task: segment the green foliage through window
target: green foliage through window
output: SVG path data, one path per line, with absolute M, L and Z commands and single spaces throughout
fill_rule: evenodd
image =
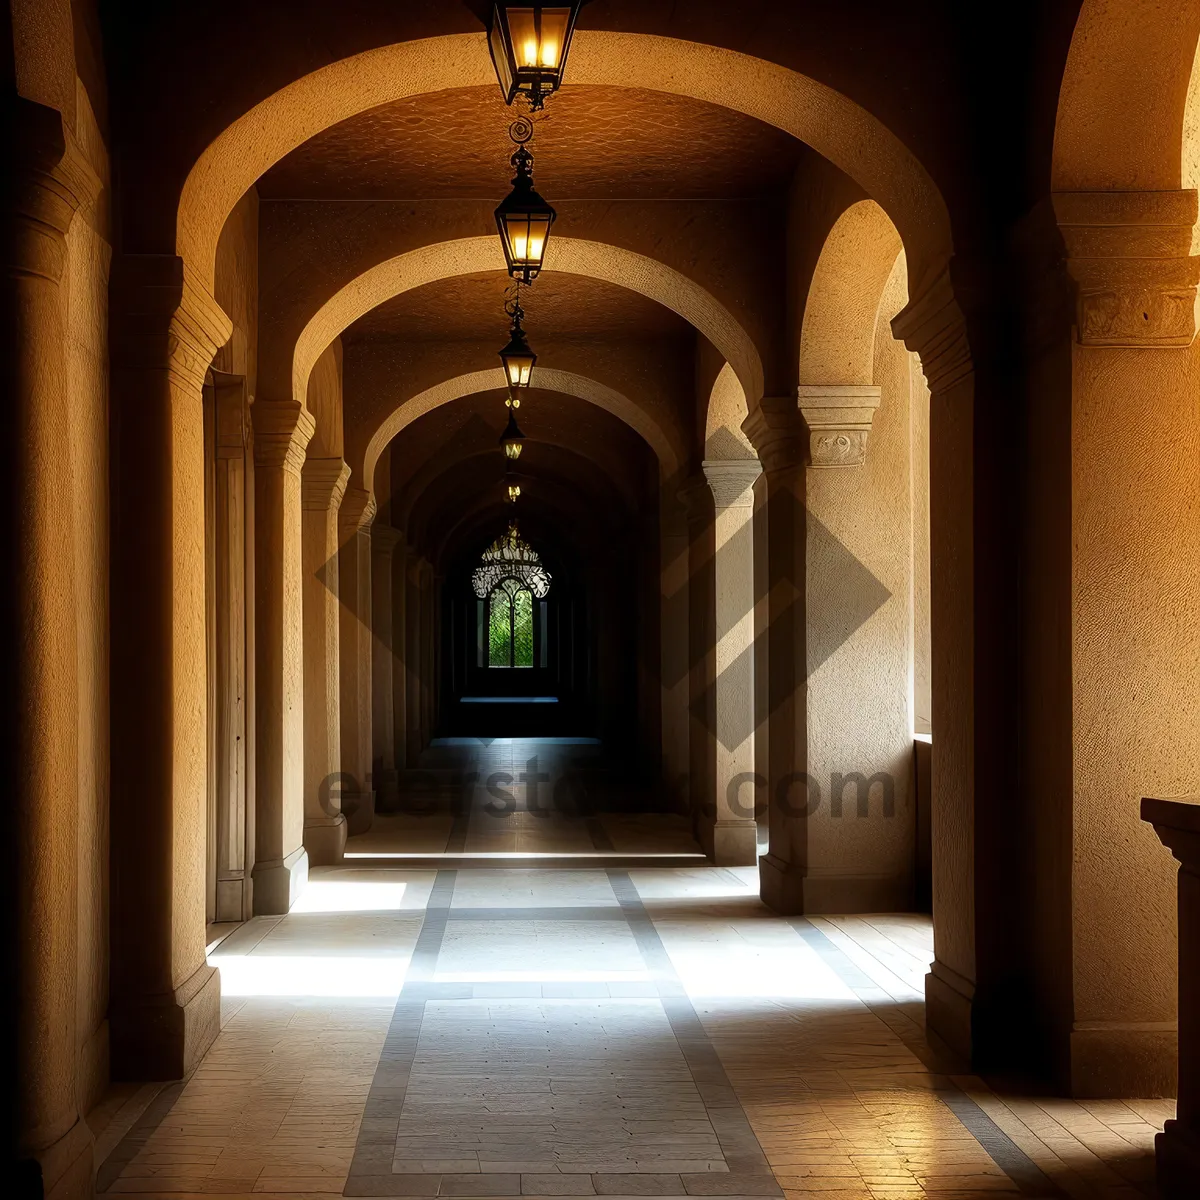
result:
M 533 667 L 533 611 L 531 594 L 527 589 L 523 589 L 516 594 L 513 603 L 513 629 L 514 663 L 515 667 Z
M 488 667 L 533 667 L 534 661 L 533 597 L 528 589 L 515 579 L 509 578 L 500 582 L 491 593 L 488 602 Z

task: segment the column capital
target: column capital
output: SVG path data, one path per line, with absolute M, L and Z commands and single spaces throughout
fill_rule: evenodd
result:
M 920 356 L 922 368 L 931 391 L 947 389 L 967 378 L 974 370 L 964 316 L 956 298 L 948 266 L 945 267 L 921 294 L 914 298 L 893 318 L 891 325 L 893 336 L 904 343 L 907 348 Z
M 1067 267 L 1076 285 L 1076 321 L 1080 345 L 1153 348 L 1190 346 L 1196 332 L 1195 300 L 1200 273 L 1200 257 L 1191 256 L 1192 231 L 1197 219 L 1197 192 L 1193 189 L 1174 191 L 1067 192 L 1053 194 L 1054 211 L 1067 249 Z
M 742 429 L 753 445 L 764 470 L 769 475 L 804 467 L 806 431 L 795 396 L 765 396 L 742 423 Z
M 370 531 L 373 553 L 390 556 L 398 545 L 404 541 L 404 536 L 401 531 L 385 523 L 377 522 L 371 526 Z
M 754 507 L 753 486 L 762 472 L 762 464 L 756 459 L 739 460 L 704 460 L 701 465 L 717 509 Z
M 14 208 L 17 215 L 51 236 L 65 236 L 75 212 L 95 203 L 104 185 L 64 121 L 60 111 L 17 95 L 8 101 L 14 124 L 10 166 L 14 173 Z M 17 244 L 18 266 L 57 280 L 62 268 L 61 256 L 40 254 L 33 247 Z
M 117 255 L 113 265 L 111 289 L 114 319 L 113 340 L 114 358 L 120 367 L 144 370 L 167 369 L 173 381 L 199 393 L 216 352 L 230 340 L 233 324 L 209 291 L 196 278 L 177 255 Z
M 858 466 L 865 463 L 868 437 L 874 414 L 880 403 L 881 387 L 874 385 L 854 384 L 850 385 L 802 385 L 797 388 L 798 405 L 809 433 L 809 453 L 811 465 L 815 468 Z
M 315 420 L 300 402 L 292 400 L 268 400 L 258 399 L 251 406 L 251 416 L 254 434 L 254 456 L 256 465 L 263 467 L 276 467 L 299 477 L 304 464 L 306 448 L 315 430 Z
M 339 510 L 339 524 L 344 531 L 361 529 L 368 530 L 373 523 L 376 513 L 376 503 L 373 494 L 362 488 L 346 487 Z
M 350 473 L 349 465 L 340 457 L 306 458 L 301 473 L 301 502 L 303 510 L 326 511 L 338 510 L 343 499 Z

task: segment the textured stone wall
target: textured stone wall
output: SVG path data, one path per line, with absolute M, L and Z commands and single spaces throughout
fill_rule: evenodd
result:
M 863 466 L 807 471 L 809 716 L 808 771 L 821 788 L 822 803 L 808 823 L 810 875 L 806 892 L 817 911 L 875 911 L 910 908 L 916 808 L 910 792 L 912 732 L 910 706 L 913 612 L 911 405 L 910 353 L 892 337 L 888 322 L 907 300 L 907 280 L 901 259 L 886 286 L 875 324 L 873 378 L 882 391 Z M 894 807 L 886 808 L 883 784 L 871 788 L 866 816 L 860 813 L 854 784 L 835 795 L 834 776 L 888 777 Z
M 67 265 L 61 291 L 63 298 L 70 441 L 61 451 L 69 457 L 73 494 L 62 498 L 62 516 L 72 525 L 76 598 L 78 777 L 78 910 L 77 1035 L 79 1061 L 76 1091 L 80 1110 L 86 1113 L 108 1084 L 108 837 L 109 815 L 108 582 L 108 290 L 110 258 L 107 186 L 95 204 L 78 211 L 67 234 Z M 108 185 L 108 154 L 87 94 L 80 85 L 76 101 L 76 135 L 94 171 Z

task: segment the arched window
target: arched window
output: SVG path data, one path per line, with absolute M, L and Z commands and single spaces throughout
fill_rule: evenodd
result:
M 544 599 L 552 582 L 538 555 L 521 536 L 514 519 L 507 531 L 484 551 L 480 566 L 473 572 L 472 585 L 478 599 L 479 665 L 500 668 L 546 666 L 546 619 Z M 539 602 L 535 619 L 535 599 Z
M 497 585 L 488 597 L 488 665 L 492 667 L 532 667 L 534 663 L 534 635 L 533 598 L 529 589 L 513 578 L 507 578 Z

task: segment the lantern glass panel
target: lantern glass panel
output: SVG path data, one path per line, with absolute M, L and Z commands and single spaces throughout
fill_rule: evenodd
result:
M 507 239 L 510 250 L 510 258 L 513 266 L 525 268 L 535 272 L 541 269 L 551 222 L 544 213 L 515 212 L 507 215 L 505 221 Z
M 489 47 L 501 87 L 507 102 L 511 103 L 512 96 L 515 92 L 513 74 L 504 40 L 504 26 L 502 20 L 494 19 L 489 35 Z
M 504 363 L 510 386 L 517 387 L 528 387 L 535 359 L 532 354 L 517 354 L 503 354 Z
M 540 12 L 534 7 L 508 8 L 507 13 L 513 55 L 518 71 L 533 70 L 557 72 L 560 68 L 569 25 L 570 9 L 566 7 L 541 7 Z

